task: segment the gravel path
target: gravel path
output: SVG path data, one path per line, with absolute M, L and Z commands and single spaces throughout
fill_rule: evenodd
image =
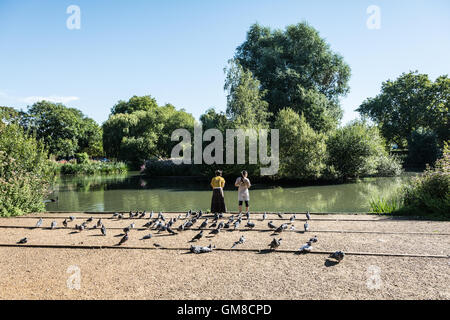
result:
M 178 248 L 182 250 L 143 250 L 39 248 L 0 247 L 0 299 L 450 299 L 450 258 L 434 258 L 367 256 L 347 255 L 341 263 L 337 264 L 327 260 L 327 255 L 317 254 L 298 255 L 293 253 L 275 252 L 214 251 L 207 254 L 197 255 L 189 253 L 190 239 L 199 231 L 191 230 L 172 236 L 165 232 L 159 234 L 155 231 L 134 230 L 129 233 L 130 240 L 122 247 L 154 248 L 155 243 L 167 248 Z M 244 249 L 266 249 L 273 236 L 284 238 L 280 249 L 296 250 L 313 235 L 318 235 L 319 241 L 313 246 L 316 251 L 333 251 L 431 255 L 450 255 L 450 222 L 398 220 L 387 219 L 383 217 L 336 215 L 330 216 L 314 215 L 310 224 L 311 232 L 302 233 L 304 220 L 294 222 L 297 231 L 286 231 L 277 236 L 267 229 L 267 221 L 254 220 L 256 228 L 264 231 L 224 231 L 213 237 L 206 232 L 197 245 L 215 244 L 218 248 L 229 248 L 243 234 L 247 241 L 238 247 Z M 40 215 L 36 215 L 18 218 L 0 219 L 0 244 L 14 244 L 23 237 L 28 237 L 30 245 L 89 245 L 112 246 L 119 241 L 122 228 L 133 222 L 140 228 L 147 219 L 120 220 L 106 219 L 111 215 L 75 214 L 79 218 L 68 226 L 81 222 L 89 216 L 102 217 L 108 233 L 106 237 L 101 236 L 99 230 L 87 230 L 80 232 L 70 229 L 47 230 L 53 219 L 61 226 L 62 218 L 70 214 L 47 214 L 42 215 L 53 218 L 44 220 L 43 229 L 12 228 L 16 226 L 33 227 Z M 81 289 L 68 289 L 67 280 L 74 271 L 68 271 L 69 266 L 76 266 L 81 271 Z M 152 232 L 152 239 L 140 240 L 142 236 Z M 270 216 L 276 226 L 286 221 L 277 220 Z M 368 221 L 341 221 L 356 218 Z M 328 217 L 334 221 L 316 221 Z

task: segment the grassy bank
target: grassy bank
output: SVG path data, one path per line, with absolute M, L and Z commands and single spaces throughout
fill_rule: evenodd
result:
M 402 187 L 399 191 L 388 198 L 372 199 L 370 205 L 373 213 L 398 215 L 407 216 L 420 216 L 450 220 L 450 152 L 447 144 L 444 149 L 443 157 L 436 162 L 433 168 L 428 167 L 421 176 L 413 178 L 410 183 Z
M 79 163 L 75 161 L 53 162 L 53 165 L 55 172 L 64 175 L 81 175 L 104 174 L 120 174 L 128 172 L 128 166 L 123 162 L 104 162 L 92 160 L 88 160 L 87 162 Z

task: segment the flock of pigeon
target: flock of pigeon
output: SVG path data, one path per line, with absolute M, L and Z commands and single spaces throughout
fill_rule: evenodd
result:
M 185 230 L 191 229 L 203 216 L 203 211 L 194 212 L 190 209 L 183 217 L 181 214 L 170 219 L 166 218 L 161 211 L 156 215 L 152 210 L 147 218 L 147 211 L 139 212 L 129 212 L 129 218 L 144 219 L 149 219 L 142 227 L 159 233 L 163 232 L 167 232 L 174 235 Z M 237 230 L 242 223 L 245 215 L 246 221 L 245 228 L 252 229 L 255 227 L 255 223 L 250 220 L 250 212 L 244 213 L 241 212 L 235 216 L 231 215 L 226 222 L 218 220 L 224 217 L 222 213 L 215 213 L 211 222 L 209 217 L 205 217 L 199 227 L 200 231 L 189 242 L 195 242 L 199 240 L 204 236 L 204 232 L 210 222 L 209 229 L 213 229 L 208 234 L 217 235 L 223 229 Z M 99 229 L 104 237 L 106 235 L 106 228 L 101 218 L 89 228 L 89 224 L 93 222 L 93 217 L 89 218 L 80 224 L 75 224 L 74 228 L 80 232 L 86 229 Z M 267 225 L 270 229 L 274 230 L 274 234 L 279 234 L 288 229 L 289 225 L 291 231 L 295 230 L 293 223 L 296 219 L 296 215 L 294 214 L 289 218 L 290 223 L 282 223 L 279 227 L 274 225 L 273 221 L 269 221 Z M 190 251 L 197 254 L 210 252 L 216 247 L 211 245 L 207 246 L 199 246 L 191 245 Z M 136 228 L 135 223 L 132 223 L 123 229 L 123 236 L 117 245 L 119 246 L 128 241 L 130 231 Z M 306 244 L 302 245 L 298 251 L 301 253 L 307 253 L 313 250 L 312 244 L 318 241 L 317 236 L 313 236 Z M 269 244 L 270 250 L 274 251 L 280 247 L 282 238 L 274 238 Z M 339 262 L 344 258 L 345 254 L 341 251 L 337 251 L 328 256 Z M 308 222 L 311 218 L 310 213 L 307 212 L 303 231 L 307 232 L 311 229 Z M 66 218 L 62 223 L 66 229 L 70 222 L 76 221 L 76 217 L 70 216 L 68 220 Z M 247 241 L 243 235 L 237 241 L 233 243 L 231 249 Z M 113 213 L 112 219 L 120 220 L 125 218 L 123 213 Z M 185 220 L 175 229 L 178 231 L 173 231 L 174 223 L 179 220 Z M 24 238 L 17 242 L 22 245 L 28 242 L 28 238 Z M 36 223 L 35 228 L 41 227 L 43 222 L 42 218 Z M 52 221 L 50 229 L 55 229 L 57 226 L 57 221 Z M 150 233 L 140 239 L 144 240 L 152 238 L 152 234 Z M 267 211 L 262 216 L 262 221 L 267 220 Z M 283 214 L 279 212 L 277 217 L 284 219 Z M 161 246 L 155 243 L 156 248 Z

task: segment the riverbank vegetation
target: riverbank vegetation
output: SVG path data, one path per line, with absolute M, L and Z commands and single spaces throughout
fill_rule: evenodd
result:
M 450 219 L 450 150 L 448 144 L 444 145 L 443 157 L 437 160 L 433 167 L 427 167 L 423 174 L 412 179 L 411 182 L 402 187 L 398 192 L 387 198 L 383 198 L 372 200 L 370 204 L 374 213 L 379 213 L 397 215 L 407 215 L 435 217 Z
M 45 209 L 43 200 L 48 193 L 50 184 L 54 178 L 54 174 L 44 144 L 25 132 L 23 128 L 16 124 L 6 124 L 0 121 L 0 216 L 14 216 L 30 212 L 39 212 Z

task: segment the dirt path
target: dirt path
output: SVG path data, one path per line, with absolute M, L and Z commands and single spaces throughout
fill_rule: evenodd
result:
M 101 236 L 99 229 L 76 232 L 72 229 L 48 230 L 50 223 L 54 220 L 62 227 L 61 220 L 69 214 L 45 214 L 43 228 L 32 229 L 39 216 L 30 216 L 0 220 L 0 295 L 0 299 L 364 299 L 450 299 L 450 258 L 389 257 L 376 255 L 380 253 L 448 256 L 450 252 L 450 222 L 394 220 L 370 216 L 317 216 L 313 215 L 308 233 L 302 233 L 304 221 L 294 221 L 295 231 L 287 231 L 275 236 L 284 238 L 280 249 L 296 250 L 313 235 L 317 235 L 319 240 L 313 247 L 317 251 L 371 252 L 375 255 L 365 256 L 349 255 L 339 264 L 330 262 L 325 254 L 298 255 L 294 253 L 257 251 L 267 248 L 274 235 L 268 230 L 267 221 L 254 220 L 256 230 L 224 231 L 213 237 L 206 232 L 199 245 L 213 244 L 219 248 L 229 248 L 243 234 L 247 241 L 238 247 L 255 251 L 220 251 L 199 255 L 188 253 L 189 241 L 199 231 L 195 230 L 185 231 L 173 236 L 149 230 L 132 230 L 124 247 L 143 247 L 137 250 L 1 247 L 14 244 L 23 237 L 28 237 L 30 245 L 114 246 L 120 239 L 121 229 L 134 221 L 139 229 L 147 220 L 142 219 L 122 220 L 108 219 L 112 215 L 75 214 L 78 218 L 69 228 L 91 216 L 102 217 L 107 230 L 107 237 Z M 81 282 L 79 290 L 69 288 L 66 281 L 79 269 Z M 176 250 L 154 249 L 155 243 L 168 248 L 180 248 Z M 152 232 L 152 239 L 140 240 L 142 236 Z M 271 218 L 277 226 L 286 221 Z M 366 220 L 372 221 L 342 221 L 343 219 Z

